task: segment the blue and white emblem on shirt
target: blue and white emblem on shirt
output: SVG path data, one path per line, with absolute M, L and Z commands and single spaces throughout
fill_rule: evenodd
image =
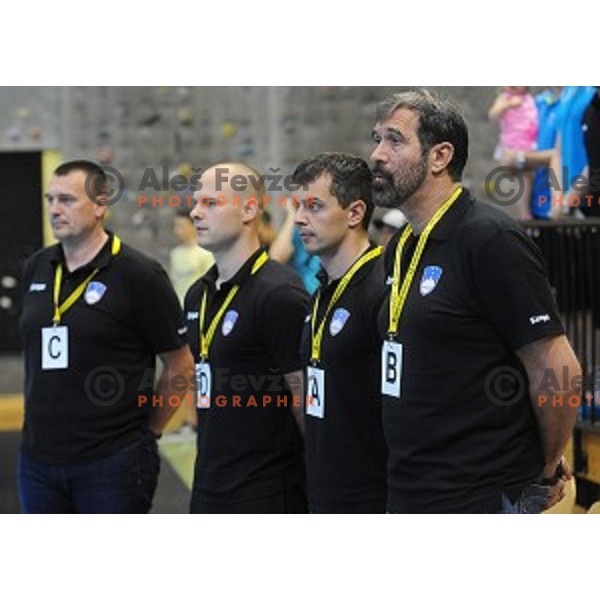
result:
M 441 278 L 443 271 L 441 267 L 437 266 L 429 266 L 425 268 L 420 284 L 420 293 L 423 297 L 429 294 L 435 289 Z
M 89 305 L 96 304 L 103 296 L 107 289 L 106 285 L 100 282 L 95 281 L 91 281 L 87 286 L 84 296 L 85 301 Z
M 332 319 L 330 323 L 330 332 L 331 336 L 335 336 L 341 332 L 351 314 L 345 309 L 341 308 L 335 311 L 333 315 Z
M 239 317 L 239 313 L 234 310 L 229 310 L 225 315 L 222 325 L 222 335 L 227 336 L 231 333 Z

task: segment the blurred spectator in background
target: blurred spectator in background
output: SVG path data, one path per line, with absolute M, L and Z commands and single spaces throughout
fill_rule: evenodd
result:
M 588 162 L 582 127 L 582 119 L 587 108 L 596 92 L 596 88 L 592 86 L 566 86 L 563 91 L 557 117 L 558 132 L 556 145 L 551 164 L 551 170 L 553 178 L 551 184 L 552 192 L 555 198 L 562 196 L 563 200 L 562 207 L 559 202 L 552 202 L 552 216 L 556 218 L 563 214 L 568 214 L 573 207 L 569 205 L 569 198 L 573 196 L 585 196 L 576 180 L 581 175 L 587 177 L 587 168 Z
M 538 112 L 534 98 L 529 92 L 529 88 L 525 86 L 505 86 L 498 95 L 488 113 L 490 120 L 499 124 L 500 128 L 500 136 L 495 158 L 501 162 L 505 153 L 510 152 L 521 153 L 535 150 L 538 131 Z M 523 193 L 519 201 L 519 219 L 531 219 L 529 203 L 533 182 L 533 174 L 529 171 L 523 171 L 524 186 Z
M 177 246 L 170 251 L 170 261 L 169 274 L 178 297 L 182 303 L 187 291 L 196 280 L 204 275 L 213 264 L 214 260 L 211 253 L 197 245 L 195 228 L 187 208 L 181 208 L 176 213 L 173 223 L 173 230 L 179 242 Z
M 169 260 L 169 274 L 175 291 L 182 306 L 187 291 L 196 280 L 204 275 L 214 263 L 213 254 L 197 245 L 196 231 L 191 217 L 187 208 L 179 208 L 173 220 L 173 230 L 179 242 L 177 246 L 171 250 Z M 173 419 L 176 429 L 182 426 L 181 431 L 189 431 L 197 427 L 197 419 L 195 405 L 183 402 Z
M 378 242 L 385 250 L 390 240 L 402 227 L 406 223 L 406 219 L 401 211 L 397 209 L 392 209 L 387 211 L 378 219 L 374 221 L 374 226 L 377 233 Z
M 551 215 L 553 192 L 550 183 L 549 167 L 552 159 L 557 140 L 558 130 L 558 115 L 561 101 L 562 87 L 555 86 L 546 88 L 534 97 L 538 112 L 538 125 L 537 150 L 516 152 L 512 151 L 503 152 L 502 165 L 521 170 L 528 170 L 535 169 L 532 192 L 529 200 L 532 217 L 536 219 L 549 219 Z
M 589 198 L 581 206 L 581 210 L 584 216 L 597 218 L 600 217 L 600 87 L 596 86 L 596 91 L 588 105 L 584 113 L 582 123 L 583 138 L 588 162 L 587 171 L 583 171 L 587 178 L 588 183 L 586 193 Z
M 289 199 L 286 205 L 286 218 L 279 231 L 269 250 L 269 254 L 272 259 L 284 264 L 288 264 L 300 275 L 305 287 L 310 294 L 313 294 L 319 286 L 317 275 L 321 267 L 320 261 L 316 256 L 312 256 L 306 252 L 302 243 L 298 230 L 295 226 L 295 215 L 296 211 L 292 199 Z
M 97 154 L 97 158 L 99 163 L 103 166 L 112 166 L 114 159 L 114 151 L 110 146 L 105 146 L 98 149 Z

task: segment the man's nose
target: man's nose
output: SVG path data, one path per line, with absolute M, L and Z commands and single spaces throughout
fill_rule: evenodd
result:
M 50 200 L 49 200 L 47 204 L 48 208 L 48 213 L 51 215 L 56 215 L 60 214 L 60 205 L 57 199 L 55 198 Z
M 370 160 L 371 168 L 378 164 L 383 164 L 387 163 L 388 158 L 387 153 L 382 142 L 378 142 L 375 146 L 372 151 L 370 156 Z
M 199 199 L 197 199 L 196 202 L 195 206 L 193 208 L 190 212 L 190 217 L 194 220 L 202 220 L 204 217 L 204 211 L 202 210 L 201 203 Z
M 300 226 L 307 224 L 307 212 L 306 208 L 303 203 L 300 203 L 296 209 L 294 220 L 295 225 Z

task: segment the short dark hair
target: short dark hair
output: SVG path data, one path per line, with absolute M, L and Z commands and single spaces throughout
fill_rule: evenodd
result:
M 90 183 L 89 187 L 86 185 L 86 191 L 89 189 L 95 197 L 108 192 L 108 180 L 104 169 L 99 165 L 93 162 L 85 160 L 74 160 L 62 164 L 54 170 L 54 176 L 65 176 L 74 171 L 81 171 L 85 173 L 87 179 Z
M 193 219 L 190 214 L 191 209 L 189 209 L 185 207 L 178 207 L 175 212 L 174 218 L 183 218 L 187 219 L 191 222 L 193 222 Z
M 454 146 L 454 155 L 448 166 L 448 173 L 454 182 L 460 181 L 468 158 L 468 130 L 463 117 L 455 105 L 446 98 L 425 89 L 416 89 L 395 94 L 381 102 L 376 109 L 376 118 L 378 122 L 386 121 L 399 109 L 403 108 L 416 112 L 419 117 L 418 137 L 425 155 L 436 143 L 449 142 Z
M 339 152 L 324 152 L 307 159 L 297 166 L 292 176 L 293 182 L 303 187 L 313 182 L 322 175 L 330 175 L 331 179 L 330 193 L 336 197 L 341 207 L 346 209 L 354 200 L 361 199 L 366 203 L 366 210 L 362 225 L 367 230 L 375 207 L 372 198 L 372 174 L 368 165 L 363 159 L 350 154 Z

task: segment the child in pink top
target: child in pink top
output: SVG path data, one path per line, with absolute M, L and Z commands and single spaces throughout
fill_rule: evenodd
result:
M 502 162 L 502 158 L 508 153 L 521 153 L 535 150 L 538 131 L 538 113 L 534 98 L 529 92 L 529 88 L 525 86 L 508 86 L 503 88 L 495 100 L 489 112 L 489 119 L 500 124 L 500 138 L 495 157 Z M 529 204 L 533 181 L 533 173 L 529 171 L 522 172 L 524 187 L 520 202 L 520 219 L 531 219 L 531 214 Z

